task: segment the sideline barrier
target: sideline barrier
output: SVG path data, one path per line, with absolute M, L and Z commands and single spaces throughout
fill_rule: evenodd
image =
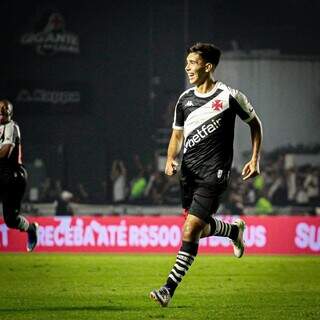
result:
M 35 251 L 40 252 L 102 252 L 135 253 L 176 253 L 180 246 L 181 240 L 181 228 L 184 221 L 183 217 L 161 216 L 157 217 L 151 216 L 110 216 L 102 217 L 29 217 L 30 221 L 36 220 L 40 225 L 39 230 L 39 243 Z M 297 217 L 284 216 L 266 217 L 244 216 L 247 226 L 244 236 L 247 245 L 246 254 L 307 254 L 320 255 L 320 217 L 307 217 L 303 216 Z M 8 229 L 1 218 L 0 220 L 0 252 L 25 252 L 26 242 L 26 234 L 15 230 Z M 200 240 L 200 252 L 213 254 L 218 253 L 232 253 L 232 248 L 229 239 L 218 237 L 211 237 Z M 234 216 L 221 216 L 217 218 L 230 222 L 239 217 Z

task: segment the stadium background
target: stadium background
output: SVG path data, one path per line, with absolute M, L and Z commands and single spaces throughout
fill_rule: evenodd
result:
M 199 0 L 196 5 L 186 1 L 132 1 L 83 3 L 56 1 L 21 3 L 14 1 L 1 1 L 3 16 L 1 23 L 2 45 L 0 90 L 1 96 L 9 98 L 14 104 L 15 119 L 20 125 L 23 137 L 24 159 L 29 172 L 29 182 L 23 205 L 23 212 L 30 215 L 111 215 L 115 214 L 180 215 L 178 181 L 164 177 L 162 169 L 171 128 L 173 107 L 177 98 L 187 85 L 184 73 L 185 48 L 196 41 L 213 42 L 223 49 L 222 60 L 216 71 L 217 78 L 246 93 L 263 121 L 264 137 L 262 164 L 263 176 L 252 183 L 242 184 L 238 173 L 250 150 L 249 129 L 238 120 L 236 131 L 233 183 L 220 208 L 220 215 L 262 214 L 319 215 L 319 186 L 320 144 L 319 120 L 320 47 L 314 36 L 316 13 L 319 6 L 318 1 L 307 1 L 302 14 L 299 1 L 270 2 L 259 4 L 254 1 L 234 2 Z M 118 159 L 124 163 L 126 173 L 123 200 L 114 199 L 115 180 L 111 169 Z M 143 191 L 138 197 L 134 193 L 134 186 Z M 257 209 L 260 198 L 262 208 Z
M 81 182 L 90 193 L 94 202 L 94 195 L 100 192 L 101 180 L 108 177 L 113 159 L 123 159 L 130 168 L 133 155 L 137 154 L 146 162 L 152 158 L 155 150 L 159 148 L 156 129 L 171 126 L 161 115 L 168 113 L 168 105 L 173 103 L 185 86 L 184 69 L 185 47 L 196 41 L 214 42 L 226 53 L 217 72 L 219 77 L 247 93 L 264 122 L 265 135 L 264 150 L 269 151 L 290 145 L 309 145 L 319 142 L 320 134 L 317 129 L 319 116 L 319 44 L 315 38 L 317 1 L 307 1 L 301 13 L 301 3 L 297 1 L 271 1 L 260 3 L 253 1 L 197 1 L 196 5 L 188 1 L 165 1 L 141 1 L 97 2 L 93 5 L 85 2 L 45 1 L 20 2 L 16 1 L 1 1 L 1 36 L 2 40 L 0 94 L 12 100 L 15 108 L 15 118 L 20 124 L 23 135 L 25 159 L 31 171 L 34 160 L 40 158 L 44 164 L 45 175 L 60 180 L 64 189 L 72 189 Z M 59 44 L 66 49 L 59 52 L 53 49 L 40 49 L 34 41 L 27 44 L 27 34 L 35 34 L 51 29 L 51 34 L 74 35 L 77 39 L 77 44 L 72 46 L 68 41 Z M 243 130 L 236 143 L 235 155 L 249 149 L 248 131 Z M 30 172 L 31 183 L 37 185 L 37 173 Z M 51 97 L 53 93 L 60 94 L 60 101 Z M 236 157 L 237 164 L 243 160 Z M 55 13 L 52 21 L 48 20 Z
M 0 97 L 10 99 L 14 106 L 14 117 L 21 127 L 25 162 L 29 172 L 29 185 L 23 204 L 23 213 L 40 222 L 40 242 L 34 253 L 25 254 L 25 234 L 7 229 L 0 217 L 0 319 L 212 319 L 320 319 L 320 291 L 319 260 L 320 246 L 319 193 L 320 45 L 318 39 L 318 15 L 320 4 L 318 0 L 253 1 L 191 0 L 49 1 L 33 1 L 1 0 L 0 32 L 1 38 L 0 60 Z M 147 183 L 162 178 L 161 169 L 170 131 L 174 102 L 186 86 L 184 71 L 185 47 L 197 41 L 213 42 L 223 50 L 222 61 L 217 70 L 217 77 L 247 94 L 264 123 L 264 141 L 262 161 L 263 178 L 249 185 L 242 183 L 236 172 L 247 158 L 250 144 L 248 127 L 238 122 L 235 143 L 235 165 L 234 184 L 219 213 L 221 218 L 230 221 L 242 214 L 248 225 L 245 235 L 249 253 L 239 261 L 230 256 L 230 242 L 213 237 L 202 242 L 199 256 L 168 310 L 160 309 L 147 300 L 148 292 L 161 284 L 171 266 L 180 243 L 182 220 L 176 181 L 170 193 L 158 192 L 155 197 L 138 199 L 130 197 L 130 183 L 145 174 Z M 119 159 L 125 164 L 127 173 L 126 199 L 117 204 L 113 198 L 112 165 Z M 258 195 L 270 201 L 273 206 L 257 207 Z M 308 180 L 316 184 L 310 195 L 303 189 Z M 288 199 L 293 184 L 297 197 Z M 54 215 L 66 213 L 74 216 L 63 217 Z M 250 200 L 248 195 L 253 193 L 256 198 Z

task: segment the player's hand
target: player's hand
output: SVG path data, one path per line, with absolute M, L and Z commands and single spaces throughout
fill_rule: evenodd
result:
M 245 165 L 242 171 L 243 180 L 248 180 L 246 179 L 252 178 L 260 174 L 259 161 L 256 161 L 252 160 L 245 164 Z
M 174 160 L 170 160 L 168 159 L 166 163 L 165 172 L 166 175 L 171 176 L 177 173 L 178 162 Z

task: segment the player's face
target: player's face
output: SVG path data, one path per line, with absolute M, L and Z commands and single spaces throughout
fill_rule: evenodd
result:
M 190 84 L 195 85 L 197 86 L 202 84 L 210 75 L 210 72 L 208 72 L 208 65 L 202 58 L 198 53 L 191 53 L 187 56 L 186 61 L 186 65 L 185 70 L 187 74 Z
M 10 116 L 8 112 L 8 109 L 5 103 L 1 101 L 0 102 L 0 124 L 4 124 L 8 122 L 9 122 Z

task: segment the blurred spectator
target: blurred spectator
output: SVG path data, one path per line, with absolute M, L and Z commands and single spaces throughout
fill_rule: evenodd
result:
M 295 170 L 292 168 L 288 170 L 287 170 L 286 174 L 287 188 L 287 199 L 289 203 L 293 203 L 294 202 L 297 191 L 297 187 L 296 180 L 297 179 Z
M 88 203 L 90 202 L 89 198 L 89 194 L 82 183 L 79 183 L 76 188 L 75 191 L 74 202 L 84 203 Z
M 40 201 L 47 202 L 51 202 L 50 199 L 49 193 L 50 191 L 53 187 L 52 182 L 50 177 L 46 177 L 42 184 L 41 183 L 40 190 Z M 55 196 L 54 198 L 56 198 Z
M 139 172 L 139 174 L 144 173 L 144 166 L 140 157 L 138 154 L 134 154 L 132 159 L 131 170 L 132 174 L 133 172 L 133 176 L 136 176 Z
M 164 184 L 162 193 L 163 197 L 163 202 L 167 204 L 180 204 L 181 200 L 179 179 L 178 175 L 175 175 L 171 176 L 165 176 L 165 184 Z
M 264 214 L 262 215 L 272 214 L 273 212 L 273 208 L 272 204 L 268 198 L 262 192 L 260 197 L 258 199 L 256 204 L 255 209 L 256 214 Z
M 65 190 L 63 191 L 62 191 L 60 195 L 56 201 L 56 216 L 73 216 L 74 214 L 73 210 L 70 204 L 71 201 L 73 197 L 73 194 L 70 192 Z
M 279 205 L 283 205 L 287 203 L 287 193 L 285 180 L 283 175 L 279 174 L 272 184 L 269 189 L 267 193 L 267 198 L 269 198 L 274 204 Z
M 264 177 L 263 175 L 258 175 L 260 176 L 256 176 L 253 181 L 253 184 L 256 189 L 256 190 L 260 191 L 263 190 L 264 186 L 265 186 L 265 182 Z
M 41 201 L 41 191 L 39 190 L 41 185 L 45 180 L 46 176 L 46 170 L 44 162 L 41 158 L 35 158 L 32 162 L 27 165 L 28 171 L 29 172 L 28 177 L 28 184 L 27 188 L 28 190 L 28 194 L 30 202 L 37 202 Z
M 111 182 L 108 176 L 105 180 L 101 181 L 100 186 L 101 197 L 101 202 L 104 203 L 112 202 L 113 201 L 112 188 L 113 187 Z
M 226 199 L 225 208 L 233 215 L 242 215 L 244 210 L 244 207 L 242 199 L 242 195 L 238 193 L 232 191 L 228 193 L 228 197 Z
M 61 183 L 60 180 L 53 181 L 50 177 L 47 177 L 43 183 L 40 188 L 40 201 L 45 202 L 52 202 L 56 200 L 60 195 L 62 191 Z
M 256 189 L 254 188 L 252 180 L 248 180 L 250 181 L 247 181 L 247 191 L 245 193 L 245 198 L 244 203 L 250 206 L 254 205 L 256 202 L 257 195 L 256 194 Z
M 150 174 L 144 193 L 144 196 L 146 200 L 147 203 L 156 204 L 154 205 L 159 205 L 163 204 L 163 200 L 162 191 L 164 187 L 165 183 L 165 179 L 164 173 L 162 173 L 157 170 Z
M 144 192 L 147 186 L 147 182 L 145 176 L 144 178 L 143 172 L 140 172 L 131 182 L 131 187 L 129 200 L 133 202 L 141 202 L 142 199 L 143 201 L 144 196 Z
M 303 182 L 303 186 L 306 191 L 309 201 L 313 204 L 317 203 L 319 199 L 319 185 L 318 172 L 316 168 L 308 167 L 307 169 L 307 173 Z
M 300 185 L 296 194 L 296 204 L 299 205 L 308 205 L 309 203 L 309 198 L 308 193 L 305 187 Z
M 114 203 L 124 202 L 126 198 L 126 187 L 127 171 L 123 161 L 119 160 L 115 160 L 112 165 L 112 167 L 110 177 L 113 185 L 112 186 L 112 199 Z

